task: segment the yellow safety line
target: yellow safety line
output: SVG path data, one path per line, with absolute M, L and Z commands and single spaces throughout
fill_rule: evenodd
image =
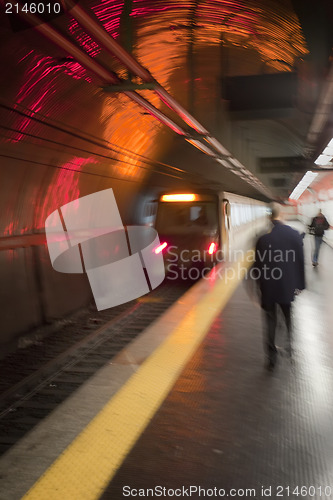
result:
M 223 279 L 197 304 L 188 312 L 169 337 L 161 344 L 87 426 L 57 459 L 25 495 L 22 500 L 95 500 L 99 498 L 118 469 L 168 394 L 186 364 L 190 359 L 204 338 L 215 318 L 227 303 L 249 265 L 246 255 L 244 261 L 234 264 L 235 275 L 228 283 Z
M 144 296 L 137 299 L 137 302 L 144 303 L 155 303 L 162 302 L 163 299 L 159 297 L 156 297 Z

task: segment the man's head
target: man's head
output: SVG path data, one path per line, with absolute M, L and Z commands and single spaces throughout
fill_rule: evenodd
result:
M 281 205 L 275 202 L 272 202 L 269 206 L 271 213 L 270 217 L 272 221 L 277 220 L 281 220 Z

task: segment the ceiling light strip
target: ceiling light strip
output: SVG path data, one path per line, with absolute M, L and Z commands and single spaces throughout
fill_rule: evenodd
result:
M 323 151 L 317 158 L 314 163 L 320 166 L 328 166 L 326 165 L 332 166 L 333 162 L 333 137 L 329 142 L 326 147 Z
M 307 171 L 306 173 L 301 180 L 297 185 L 292 192 L 289 197 L 289 199 L 293 200 L 297 200 L 303 193 L 318 175 L 318 173 L 310 171 Z

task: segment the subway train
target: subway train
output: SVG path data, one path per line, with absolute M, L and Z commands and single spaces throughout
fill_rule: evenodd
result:
M 210 269 L 218 262 L 229 259 L 233 250 L 242 248 L 246 242 L 256 237 L 267 226 L 267 206 L 264 202 L 227 192 L 196 191 L 194 192 L 170 192 L 161 194 L 158 199 L 148 203 L 145 211 L 146 223 L 154 226 L 159 234 L 160 244 L 154 251 L 163 253 L 167 271 L 176 273 L 178 269 L 192 269 L 192 276 L 198 275 L 193 269 L 201 268 Z

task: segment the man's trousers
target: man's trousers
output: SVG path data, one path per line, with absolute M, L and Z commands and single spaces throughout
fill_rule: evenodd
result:
M 263 307 L 265 315 L 266 325 L 266 337 L 265 341 L 266 347 L 266 352 L 270 362 L 275 364 L 277 355 L 277 349 L 275 344 L 275 340 L 277 321 L 277 305 L 280 306 L 284 316 L 287 328 L 287 350 L 290 356 L 291 354 L 291 304 L 275 304 L 265 305 Z

